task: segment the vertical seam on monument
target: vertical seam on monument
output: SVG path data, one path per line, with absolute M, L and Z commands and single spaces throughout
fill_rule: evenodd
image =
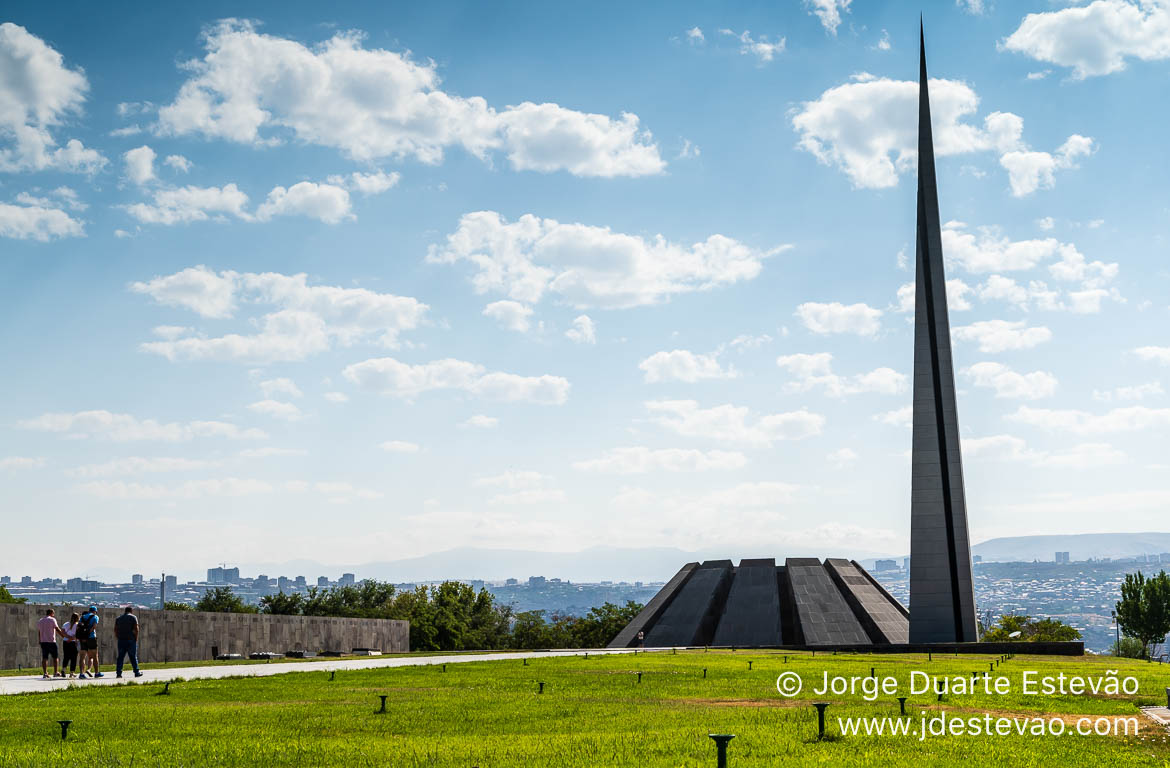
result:
M 920 131 L 918 197 L 918 236 L 922 246 L 921 250 L 930 352 L 936 434 L 938 442 L 944 506 L 944 520 L 947 539 L 949 572 L 953 605 L 955 641 L 963 641 L 962 610 L 958 580 L 958 569 L 947 449 L 941 386 L 941 379 L 934 299 L 933 275 L 931 269 L 931 244 L 927 227 L 927 200 L 921 172 L 922 160 L 922 119 L 925 112 L 926 131 L 929 132 L 931 176 L 935 176 L 933 158 L 933 141 L 930 113 L 924 38 L 924 31 L 920 25 Z M 942 293 L 945 299 L 945 283 Z

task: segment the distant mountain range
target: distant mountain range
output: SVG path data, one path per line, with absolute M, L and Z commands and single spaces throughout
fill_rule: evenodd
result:
M 1145 532 L 1141 533 L 1110 533 L 1046 535 L 996 538 L 972 546 L 973 555 L 981 555 L 985 561 L 1013 562 L 1018 561 L 1052 561 L 1056 551 L 1069 552 L 1070 560 L 1085 560 L 1091 558 L 1111 558 L 1130 557 L 1143 554 L 1159 554 L 1170 551 L 1170 533 Z
M 775 555 L 786 556 L 833 556 L 853 558 L 872 569 L 875 559 L 889 557 L 900 562 L 904 556 L 867 552 L 788 551 L 771 547 L 765 552 L 691 551 L 666 547 L 640 548 L 596 547 L 577 552 L 558 552 L 462 547 L 406 559 L 350 565 L 326 564 L 310 560 L 238 564 L 245 577 L 263 573 L 271 577 L 305 575 L 311 585 L 320 574 L 335 580 L 342 572 L 354 572 L 358 579 L 371 578 L 401 583 L 455 579 L 503 580 L 510 577 L 524 580 L 535 574 L 577 582 L 622 581 L 666 581 L 686 562 L 714 559 Z M 996 538 L 972 546 L 972 552 L 987 561 L 1053 561 L 1055 551 L 1068 551 L 1072 560 L 1109 557 L 1114 558 L 1170 552 L 1170 533 L 1148 532 L 1025 536 Z M 128 580 L 129 574 L 112 567 L 92 576 L 110 581 Z M 202 574 L 179 575 L 182 582 L 194 577 L 202 578 Z

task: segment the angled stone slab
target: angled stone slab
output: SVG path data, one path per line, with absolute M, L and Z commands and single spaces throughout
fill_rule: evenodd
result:
M 626 648 L 636 645 L 638 631 L 647 633 L 673 599 L 694 570 L 699 567 L 699 562 L 691 562 L 684 565 L 645 606 L 631 622 L 608 644 L 608 648 Z
M 787 558 L 785 567 L 804 645 L 868 645 L 873 644 L 827 570 L 817 558 Z
M 646 634 L 645 645 L 654 647 L 710 645 L 730 588 L 733 566 L 730 560 L 704 561 L 692 572 L 678 593 Z
M 719 621 L 712 644 L 718 646 L 773 646 L 782 644 L 780 604 L 775 558 L 760 559 L 742 559 L 735 573 L 722 617 Z
M 874 644 L 907 643 L 909 636 L 909 621 L 907 612 L 895 601 L 856 563 L 847 559 L 830 559 L 825 560 L 825 566 L 846 602 Z

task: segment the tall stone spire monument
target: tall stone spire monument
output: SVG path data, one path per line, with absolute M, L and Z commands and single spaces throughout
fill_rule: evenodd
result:
M 973 642 L 978 639 L 955 392 L 930 113 L 924 34 L 920 26 L 920 81 L 918 159 L 915 324 L 914 349 L 909 642 Z

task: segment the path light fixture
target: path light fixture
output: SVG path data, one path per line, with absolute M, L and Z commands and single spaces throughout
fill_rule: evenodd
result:
M 69 727 L 72 722 L 71 720 L 60 720 L 56 722 L 58 722 L 61 728 L 61 739 L 64 740 L 67 738 L 67 732 Z
M 544 689 L 545 683 L 546 682 L 540 681 L 538 683 L 539 688 L 538 689 L 538 694 L 542 694 Z
M 643 673 L 639 671 L 640 672 L 637 672 L 638 683 L 640 684 L 642 681 L 642 677 Z
M 377 712 L 377 714 L 385 714 L 387 710 L 386 709 L 386 705 L 387 695 L 379 695 L 380 700 L 381 704 L 380 708 Z
M 814 702 L 813 705 L 817 710 L 818 714 L 818 740 L 822 740 L 825 735 L 825 710 L 829 704 L 826 702 Z
M 728 764 L 727 759 L 727 747 L 730 740 L 736 737 L 734 734 L 708 734 L 711 739 L 715 742 L 717 749 L 717 768 L 727 768 Z
M 907 702 L 907 697 L 897 697 L 900 707 L 900 716 L 906 716 L 905 704 L 906 700 Z

